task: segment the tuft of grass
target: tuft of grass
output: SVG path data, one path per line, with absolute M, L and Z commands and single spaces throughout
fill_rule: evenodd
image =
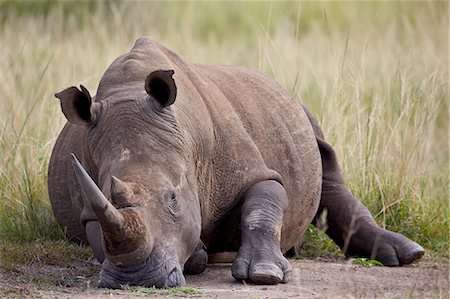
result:
M 177 297 L 193 297 L 200 296 L 204 293 L 202 291 L 198 290 L 188 287 L 177 287 L 164 289 L 160 289 L 153 287 L 128 287 L 124 290 L 139 294 L 140 295 L 161 295 Z
M 27 298 L 34 298 L 33 293 L 33 292 L 28 289 L 29 288 L 23 286 L 11 287 L 0 286 L 0 295 L 1 293 L 4 298 L 12 298 L 16 299 Z
M 100 264 L 94 260 L 92 252 L 90 248 L 74 244 L 64 240 L 53 241 L 49 240 L 39 239 L 32 242 L 25 241 L 21 242 L 4 241 L 0 242 L 0 273 L 2 273 L 5 280 L 2 285 L 6 294 L 10 294 L 6 297 L 19 297 L 36 295 L 36 290 L 59 290 L 60 288 L 75 287 L 82 290 L 87 290 L 97 285 L 98 273 L 100 269 Z M 18 283 L 29 286 L 24 288 L 15 286 Z
M 305 233 L 304 240 L 301 246 L 299 253 L 300 257 L 312 258 L 325 257 L 329 258 L 334 257 L 342 257 L 343 259 L 344 255 L 338 246 L 321 230 L 317 228 L 312 225 L 309 225 L 307 230 Z
M 6 241 L 0 243 L 0 270 L 11 272 L 19 271 L 21 266 L 35 266 L 52 265 L 65 267 L 81 261 L 85 261 L 92 257 L 92 250 L 88 247 L 77 245 L 70 242 L 61 240 L 57 241 L 50 241 L 39 239 L 32 242 L 25 242 L 19 243 Z
M 363 258 L 356 258 L 352 260 L 353 263 L 362 265 L 363 266 L 369 268 L 373 266 L 383 266 L 383 265 L 380 261 L 371 259 Z
M 130 49 L 137 37 L 145 35 L 153 36 L 191 62 L 244 65 L 260 69 L 281 83 L 309 107 L 321 124 L 327 140 L 334 146 L 351 190 L 370 209 L 381 226 L 402 233 L 421 244 L 433 255 L 448 257 L 449 207 L 448 88 L 448 2 L 369 2 L 357 3 L 321 2 L 208 3 L 118 2 L 78 3 L 47 1 L 42 3 L 30 2 L 0 2 L 0 42 L 2 49 L 0 60 L 0 218 L 0 239 L 15 242 L 64 239 L 64 235 L 54 220 L 48 198 L 46 183 L 47 166 L 53 144 L 65 121 L 53 94 L 68 86 L 83 84 L 93 93 L 105 69 L 116 57 Z M 311 252 L 336 251 L 324 235 L 313 230 L 305 236 Z

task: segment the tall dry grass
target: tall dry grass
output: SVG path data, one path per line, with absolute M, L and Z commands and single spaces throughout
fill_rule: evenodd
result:
M 448 243 L 448 172 L 449 168 L 448 153 L 448 4 L 444 2 L 414 3 L 392 2 L 350 3 L 300 3 L 290 2 L 268 3 L 162 3 L 158 2 L 60 3 L 51 2 L 37 3 L 7 2 L 0 5 L 0 120 L 0 235 L 2 239 L 32 240 L 36 238 L 57 239 L 63 237 L 52 217 L 46 187 L 46 172 L 49 156 L 56 137 L 65 121 L 53 93 L 70 85 L 83 84 L 93 93 L 103 72 L 113 59 L 130 49 L 137 36 L 152 35 L 191 62 L 245 65 L 260 69 L 280 82 L 306 104 L 318 118 L 328 139 L 336 149 L 351 189 L 372 211 L 380 225 L 403 233 L 440 255 L 446 255 Z

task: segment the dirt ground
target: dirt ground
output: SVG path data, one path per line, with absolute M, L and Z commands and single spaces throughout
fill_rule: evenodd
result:
M 449 298 L 449 266 L 427 262 L 422 262 L 415 265 L 397 268 L 380 267 L 376 266 L 367 267 L 347 261 L 315 260 L 291 260 L 294 272 L 292 283 L 273 286 L 253 285 L 235 281 L 231 275 L 230 264 L 222 264 L 210 265 L 203 274 L 194 276 L 187 276 L 187 287 L 174 290 L 160 290 L 144 288 L 132 288 L 125 290 L 108 290 L 96 288 L 100 265 L 92 261 L 82 261 L 77 265 L 62 267 L 55 265 L 27 266 L 7 272 L 3 270 L 0 274 L 0 297 L 6 298 L 140 298 L 147 296 L 160 298 L 181 297 L 216 298 L 370 298 Z

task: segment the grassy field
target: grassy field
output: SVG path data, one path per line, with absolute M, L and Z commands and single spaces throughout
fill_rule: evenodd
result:
M 449 208 L 449 141 L 448 21 L 448 4 L 444 2 L 415 3 L 397 2 L 341 3 L 337 2 L 221 3 L 162 3 L 156 2 L 62 3 L 48 2 L 0 2 L 0 238 L 1 246 L 12 246 L 40 239 L 63 253 L 59 241 L 65 237 L 53 219 L 47 192 L 46 173 L 52 147 L 65 119 L 53 94 L 71 85 L 83 84 L 94 94 L 101 75 L 114 58 L 130 49 L 137 37 L 145 35 L 153 36 L 191 62 L 244 65 L 260 69 L 280 82 L 309 107 L 320 122 L 327 138 L 335 147 L 351 190 L 368 206 L 381 226 L 402 233 L 421 244 L 434 256 L 448 256 Z M 307 236 L 307 255 L 336 249 L 323 235 L 311 227 Z

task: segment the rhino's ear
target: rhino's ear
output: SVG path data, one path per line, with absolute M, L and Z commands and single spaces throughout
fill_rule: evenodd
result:
M 84 86 L 80 85 L 81 89 L 80 90 L 74 86 L 68 88 L 61 92 L 54 94 L 60 100 L 62 111 L 66 117 L 69 122 L 79 125 L 88 125 L 93 122 L 92 100 L 90 95 L 88 91 Z
M 177 93 L 177 88 L 175 82 L 173 78 L 174 72 L 173 70 L 158 70 L 149 74 L 146 79 L 145 86 L 146 91 L 153 99 L 157 101 L 162 108 L 168 107 L 174 103 Z

